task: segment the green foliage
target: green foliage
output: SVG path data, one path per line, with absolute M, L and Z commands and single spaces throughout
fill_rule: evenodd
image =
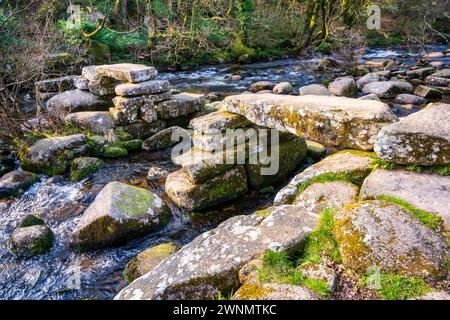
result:
M 332 232 L 334 227 L 334 209 L 323 209 L 317 229 L 310 233 L 305 242 L 297 260 L 284 251 L 276 252 L 267 249 L 263 258 L 263 266 L 258 271 L 259 279 L 264 282 L 268 282 L 285 283 L 304 286 L 325 297 L 330 295 L 326 281 L 305 277 L 297 266 L 308 261 L 315 264 L 321 263 L 324 256 L 337 263 L 341 262 L 337 241 L 335 239 Z
M 303 251 L 299 261 L 302 262 L 308 262 L 319 263 L 322 259 L 325 256 L 337 263 L 341 263 L 341 257 L 339 251 L 338 244 L 333 234 L 334 222 L 334 216 L 335 210 L 328 208 L 322 211 L 318 227 L 308 237 L 305 243 Z
M 432 291 L 431 287 L 427 285 L 423 279 L 413 277 L 409 276 L 392 274 L 380 274 L 380 280 L 379 287 L 375 289 L 383 300 L 405 300 L 407 299 L 421 296 Z M 370 280 L 372 276 L 366 276 L 363 280 L 363 284 L 367 285 L 373 281 Z
M 330 54 L 332 52 L 333 48 L 333 44 L 327 41 L 323 41 L 318 45 L 317 50 L 318 51 L 325 54 Z
M 377 30 L 368 30 L 366 34 L 367 42 L 368 46 L 371 47 L 380 47 L 393 46 L 401 44 L 402 40 L 403 40 L 400 34 L 396 33 L 387 36 L 378 32 Z
M 272 282 L 284 284 L 289 284 L 303 286 L 325 297 L 329 296 L 328 286 L 326 282 L 321 280 L 305 277 L 300 270 L 296 268 L 290 256 L 285 251 L 275 252 L 267 249 L 263 258 L 263 266 L 258 271 L 259 280 L 263 282 Z
M 392 203 L 400 206 L 404 208 L 414 216 L 420 220 L 423 224 L 430 228 L 434 230 L 440 229 L 444 222 L 444 220 L 439 216 L 430 212 L 417 208 L 408 202 L 402 199 L 387 195 L 380 195 L 377 199 Z

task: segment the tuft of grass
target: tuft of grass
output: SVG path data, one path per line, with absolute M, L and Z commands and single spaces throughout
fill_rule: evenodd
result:
M 212 296 L 211 300 L 216 301 L 222 301 L 231 300 L 234 294 L 234 290 L 229 291 L 231 292 L 224 293 L 220 291 L 214 296 Z
M 395 197 L 387 195 L 380 195 L 377 199 L 395 204 L 400 206 L 404 208 L 414 216 L 418 218 L 423 224 L 432 229 L 436 230 L 440 229 L 444 221 L 441 217 L 437 215 L 427 211 L 420 209 L 416 207 L 410 203 L 402 199 Z
M 422 279 L 409 276 L 392 274 L 380 274 L 379 281 L 379 286 L 376 288 L 374 288 L 378 293 L 381 299 L 386 300 L 405 300 L 407 299 L 421 296 L 432 291 L 432 288 L 426 284 L 426 282 Z M 367 285 L 369 281 L 369 277 L 367 276 L 363 279 L 364 285 Z
M 380 168 L 388 170 L 399 169 L 404 169 L 408 171 L 414 171 L 418 173 L 433 173 L 438 174 L 444 176 L 450 175 L 450 165 L 423 166 L 414 165 L 402 166 L 398 165 L 394 163 L 377 157 L 378 156 L 373 156 L 374 160 L 371 164 L 371 168 L 375 170 L 375 169 Z
M 263 258 L 263 266 L 258 271 L 259 280 L 263 282 L 270 282 L 303 286 L 313 291 L 322 296 L 326 297 L 330 295 L 326 281 L 315 279 L 305 277 L 296 267 L 292 258 L 284 251 L 276 252 L 267 249 Z
M 341 263 L 341 258 L 338 247 L 338 244 L 333 234 L 335 209 L 326 208 L 322 212 L 317 229 L 312 232 L 305 241 L 304 247 L 302 255 L 299 259 L 300 263 L 309 262 L 316 263 L 320 263 L 323 256 L 327 256 L 333 261 L 337 263 Z
M 341 259 L 338 248 L 338 244 L 333 235 L 335 209 L 323 209 L 318 227 L 307 237 L 302 251 L 300 255 L 297 259 L 293 258 L 287 253 L 283 251 L 277 252 L 267 250 L 263 258 L 263 266 L 258 271 L 259 279 L 263 282 L 267 282 L 286 283 L 296 285 L 300 285 L 306 287 L 322 296 L 326 297 L 330 295 L 327 282 L 323 280 L 308 278 L 304 276 L 297 266 L 305 262 L 320 263 L 323 256 L 327 256 L 336 263 L 340 263 Z

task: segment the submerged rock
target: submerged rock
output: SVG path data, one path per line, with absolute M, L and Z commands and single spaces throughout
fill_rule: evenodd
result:
M 390 123 L 397 121 L 397 118 L 386 104 L 376 101 L 367 101 L 342 97 L 312 96 L 291 96 L 267 94 L 241 94 L 243 95 L 230 96 L 225 99 L 223 103 L 227 111 L 243 115 L 249 120 L 258 125 L 292 133 L 310 140 L 317 141 L 326 144 L 365 150 L 372 150 L 375 137 L 381 128 Z
M 0 199 L 16 195 L 26 190 L 30 187 L 35 183 L 39 181 L 39 177 L 35 174 L 25 171 L 11 171 L 0 178 Z
M 274 204 L 277 205 L 291 203 L 295 200 L 300 185 L 318 176 L 325 174 L 335 174 L 333 175 L 345 174 L 352 177 L 355 183 L 360 185 L 372 170 L 371 165 L 373 162 L 372 154 L 365 152 L 359 152 L 351 150 L 345 150 L 329 156 L 321 161 L 309 167 L 302 172 L 298 174 L 290 181 L 288 185 L 281 189 L 275 197 Z
M 247 263 L 263 253 L 268 249 L 275 250 L 294 250 L 301 244 L 316 226 L 318 221 L 318 216 L 304 211 L 294 206 L 282 206 L 268 209 L 261 213 L 257 213 L 245 216 L 236 216 L 222 223 L 218 227 L 199 236 L 180 250 L 161 262 L 156 268 L 136 280 L 117 295 L 115 299 L 209 299 L 221 292 L 226 292 L 239 287 L 239 280 L 238 271 Z
M 104 187 L 80 219 L 71 236 L 71 246 L 81 251 L 103 248 L 121 244 L 131 239 L 139 237 L 145 234 L 159 230 L 169 222 L 171 213 L 169 208 L 159 196 L 145 189 L 132 186 L 119 182 L 111 182 Z
M 83 179 L 92 173 L 105 166 L 105 162 L 100 159 L 92 157 L 80 157 L 75 159 L 72 163 L 70 170 L 70 175 L 73 181 L 79 181 Z
M 38 173 L 44 173 L 48 175 L 56 175 L 65 173 L 69 167 L 71 162 L 75 157 L 86 154 L 88 151 L 88 147 L 85 135 L 81 134 L 77 134 L 75 135 L 47 138 L 38 141 L 30 147 L 26 153 L 21 156 L 21 166 L 26 170 Z
M 372 199 L 384 195 L 390 196 L 404 200 L 418 208 L 439 215 L 444 219 L 447 228 L 450 228 L 450 208 L 449 204 L 450 194 L 450 176 L 443 176 L 435 174 L 421 173 L 403 170 L 389 170 L 377 169 L 366 178 L 361 188 L 361 197 L 364 199 Z
M 168 175 L 165 186 L 166 192 L 173 202 L 178 206 L 183 209 L 190 211 L 203 209 L 238 197 L 247 191 L 247 176 L 243 165 L 239 165 L 208 180 L 198 184 L 192 182 L 185 170 L 179 170 Z
M 450 256 L 450 252 L 447 242 L 440 234 L 425 226 L 405 209 L 399 206 L 390 203 L 379 201 L 369 201 L 347 206 L 335 215 L 335 226 L 334 233 L 339 245 L 339 249 L 344 265 L 358 272 L 364 273 L 374 267 L 379 267 L 382 272 L 406 274 L 416 276 L 436 276 L 443 275 L 446 271 L 444 265 Z
M 174 243 L 163 243 L 158 245 L 151 247 L 141 252 L 130 260 L 126 266 L 124 273 L 124 277 L 126 281 L 131 282 L 149 272 L 153 269 L 162 261 L 180 249 L 178 245 Z
M 385 127 L 380 132 L 377 138 L 374 149 L 378 156 L 383 159 L 399 164 L 406 165 L 445 165 L 450 163 L 450 104 L 434 103 L 424 109 L 416 113 L 409 115 L 398 122 Z
M 51 248 L 53 240 L 53 233 L 47 226 L 43 225 L 35 225 L 27 227 L 20 227 L 15 230 L 8 240 L 7 243 L 9 250 L 15 255 L 19 257 L 29 258 L 30 257 L 47 252 Z

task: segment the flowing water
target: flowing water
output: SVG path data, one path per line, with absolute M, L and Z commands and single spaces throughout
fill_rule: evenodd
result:
M 150 153 L 138 152 L 127 158 L 108 161 L 107 166 L 94 174 L 86 180 L 76 183 L 72 182 L 66 177 L 41 177 L 41 182 L 36 184 L 22 195 L 9 200 L 0 202 L 0 299 L 111 299 L 127 283 L 123 280 L 122 273 L 127 262 L 136 254 L 152 245 L 168 241 L 173 241 L 182 245 L 188 243 L 199 234 L 212 228 L 222 221 L 233 215 L 250 213 L 257 209 L 268 207 L 273 199 L 274 193 L 263 194 L 255 191 L 247 194 L 239 199 L 210 210 L 203 216 L 189 216 L 179 211 L 164 194 L 163 182 L 148 184 L 146 180 L 147 171 L 152 166 L 159 166 L 171 171 L 179 169 L 170 161 L 170 152 L 156 152 Z M 68 247 L 67 240 L 83 212 L 89 205 L 104 185 L 112 181 L 120 181 L 148 188 L 166 199 L 173 212 L 172 222 L 161 231 L 127 243 L 120 247 L 85 253 L 75 253 Z M 208 92 L 218 91 L 224 94 L 244 92 L 252 82 L 261 80 L 288 81 L 295 84 L 296 88 L 307 84 L 319 82 L 320 76 L 312 71 L 311 64 L 318 60 L 283 59 L 275 61 L 236 66 L 236 65 L 204 67 L 194 71 L 162 73 L 159 78 L 170 80 L 173 86 L 181 90 Z M 49 253 L 37 256 L 30 259 L 17 259 L 8 251 L 5 242 L 24 216 L 29 214 L 38 214 L 44 219 L 55 235 L 54 245 Z M 399 58 L 406 52 L 401 50 L 371 50 L 362 58 L 366 60 L 378 58 L 395 57 L 408 63 L 414 62 L 415 55 Z M 238 81 L 226 81 L 225 77 L 237 72 L 245 72 L 245 77 Z

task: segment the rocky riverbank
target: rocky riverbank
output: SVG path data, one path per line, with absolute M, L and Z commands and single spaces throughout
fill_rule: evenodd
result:
M 171 89 L 169 80 L 159 79 L 155 68 L 142 65 L 122 64 L 85 67 L 80 76 L 52 79 L 37 83 L 36 88 L 41 116 L 29 123 L 38 126 L 32 136 L 22 140 L 15 149 L 1 144 L 0 198 L 10 201 L 49 176 L 61 176 L 84 184 L 115 160 L 125 161 L 138 152 L 151 153 L 168 152 L 185 137 L 191 142 L 183 153 L 170 159 L 170 168 L 148 167 L 147 183 L 131 183 L 125 179 L 109 179 L 74 216 L 65 241 L 72 255 L 107 250 L 171 228 L 179 213 L 201 216 L 221 206 L 234 205 L 252 194 L 272 194 L 273 204 L 245 215 L 236 215 L 181 246 L 171 243 L 151 246 L 130 261 L 125 273 L 130 284 L 117 294 L 116 299 L 206 299 L 222 297 L 237 299 L 339 299 L 389 298 L 400 299 L 447 295 L 450 251 L 448 240 L 450 185 L 450 72 L 445 51 L 436 59 L 418 59 L 411 65 L 392 59 L 367 61 L 348 71 L 336 60 L 325 58 L 318 62 L 316 71 L 334 75 L 328 85 L 315 83 L 294 90 L 290 82 L 254 81 L 246 92 L 219 100 L 211 95 L 184 93 Z M 14 222 L 5 242 L 15 259 L 33 259 L 49 254 L 55 244 L 51 220 L 36 214 Z M 251 140 L 258 138 L 262 129 L 269 129 L 279 140 L 268 139 L 269 157 L 277 149 L 279 169 L 266 176 L 262 170 L 270 167 L 265 158 L 253 158 L 262 151 L 252 149 Z M 228 143 L 221 137 L 230 130 L 242 132 L 245 138 L 234 143 L 230 154 L 235 161 L 239 150 L 245 151 L 241 161 L 223 162 L 230 155 L 219 151 Z M 56 118 L 65 123 L 64 130 L 54 131 L 44 127 Z M 409 288 L 407 293 L 395 291 L 402 283 Z M 15 167 L 14 160 L 18 160 L 20 168 Z

